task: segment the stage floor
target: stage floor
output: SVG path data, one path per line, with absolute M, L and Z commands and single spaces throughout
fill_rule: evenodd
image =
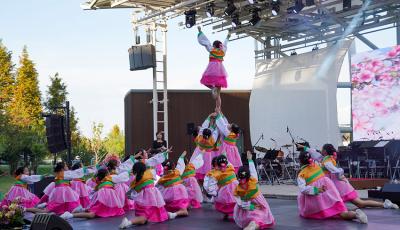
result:
M 313 220 L 300 218 L 297 211 L 297 205 L 295 200 L 268 199 L 271 209 L 276 221 L 275 229 L 330 229 L 335 230 L 339 229 L 343 230 L 364 229 L 374 229 L 397 230 L 400 226 L 400 210 L 371 209 L 364 209 L 369 218 L 369 225 L 364 225 L 354 221 L 330 220 Z M 165 230 L 169 229 L 180 230 L 193 230 L 208 229 L 212 230 L 223 229 L 239 229 L 234 222 L 226 222 L 222 220 L 222 215 L 214 210 L 213 206 L 209 204 L 205 204 L 202 209 L 191 210 L 189 217 L 184 218 L 180 218 L 162 223 L 156 224 L 150 224 L 134 227 L 129 229 L 150 229 Z M 98 230 L 113 229 L 117 229 L 123 217 L 108 218 L 88 220 L 82 219 L 75 219 L 69 221 L 75 230 L 93 229 Z M 126 216 L 133 217 L 133 211 Z

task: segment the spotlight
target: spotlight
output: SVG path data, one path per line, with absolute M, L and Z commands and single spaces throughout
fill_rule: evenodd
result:
M 206 13 L 207 17 L 211 17 L 214 16 L 215 8 L 214 10 L 215 4 L 212 2 L 206 5 Z
M 231 16 L 236 10 L 237 9 L 234 4 L 232 0 L 229 0 L 227 4 L 227 8 L 226 6 L 224 13 L 226 16 Z
M 249 4 L 254 4 L 254 0 L 248 0 Z
M 287 13 L 290 14 L 294 13 L 297 14 L 304 8 L 304 4 L 303 4 L 302 0 L 297 0 L 295 3 L 295 5 L 291 7 L 287 8 Z
M 190 28 L 196 24 L 196 10 L 188 10 L 190 11 L 185 11 L 185 24 L 187 28 Z
M 272 4 L 272 14 L 273 16 L 277 16 L 280 10 L 280 2 L 277 0 L 273 0 L 271 6 Z
M 351 0 L 343 0 L 343 10 L 347 10 L 351 9 L 352 5 L 352 4 Z
M 237 14 L 234 14 L 231 16 L 232 20 L 232 26 L 235 27 L 239 26 L 241 23 L 239 19 L 239 14 L 235 13 Z
M 254 26 L 258 23 L 259 23 L 261 19 L 257 11 L 254 11 L 252 15 L 252 17 L 249 22 L 250 22 L 251 25 Z
M 294 49 L 291 53 L 291 56 L 293 56 L 297 55 L 297 53 Z

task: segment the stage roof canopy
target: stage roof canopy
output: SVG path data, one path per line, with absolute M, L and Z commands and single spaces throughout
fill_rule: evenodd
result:
M 83 9 L 91 10 L 104 9 L 133 8 L 135 13 L 134 24 L 138 26 L 166 20 L 183 15 L 187 12 L 193 14 L 192 10 L 196 10 L 196 25 L 211 26 L 215 32 L 228 30 L 235 34 L 234 39 L 238 39 L 250 36 L 262 42 L 278 39 L 280 46 L 279 51 L 287 50 L 299 44 L 333 41 L 348 36 L 356 36 L 363 40 L 362 34 L 395 26 L 395 23 L 399 22 L 400 8 L 400 1 L 396 0 L 278 0 L 158 0 L 154 1 L 148 0 L 88 0 L 81 5 Z M 213 17 L 208 17 L 206 13 L 213 11 Z M 234 21 L 239 21 L 238 26 L 231 25 Z M 184 22 L 180 25 L 184 27 L 186 23 Z M 277 47 L 271 46 L 272 51 Z

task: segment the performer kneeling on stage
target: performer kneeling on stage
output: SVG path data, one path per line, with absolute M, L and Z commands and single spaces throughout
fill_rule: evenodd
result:
M 262 229 L 269 228 L 273 227 L 275 221 L 268 204 L 261 192 L 259 190 L 258 183 L 258 179 L 257 172 L 253 161 L 252 160 L 252 155 L 250 151 L 247 151 L 247 159 L 250 167 L 245 166 L 241 166 L 238 171 L 237 177 L 239 181 L 239 185 L 234 189 L 234 194 L 237 199 L 237 203 L 234 209 L 234 220 L 238 226 L 247 230 Z
M 322 148 L 322 155 L 315 150 L 310 148 L 306 146 L 298 145 L 298 147 L 302 148 L 306 151 L 310 153 L 313 158 L 321 162 L 321 165 L 325 175 L 331 179 L 336 187 L 344 203 L 345 202 L 349 201 L 355 205 L 359 208 L 374 207 L 389 209 L 399 209 L 398 205 L 391 202 L 390 200 L 386 199 L 385 202 L 380 202 L 372 200 L 364 200 L 360 199 L 357 192 L 349 182 L 344 175 L 344 171 L 342 168 L 338 168 L 336 160 L 337 158 L 337 152 L 332 144 L 325 144 Z
M 180 157 L 178 161 L 178 168 L 184 166 L 184 171 L 181 177 L 183 181 L 183 183 L 186 188 L 188 195 L 190 204 L 190 208 L 201 208 L 201 204 L 203 201 L 203 195 L 200 187 L 195 177 L 195 170 L 201 167 L 204 163 L 202 155 L 198 155 L 198 156 L 191 161 L 190 161 L 185 157 Z
M 368 221 L 367 216 L 359 208 L 355 211 L 348 211 L 336 188 L 331 180 L 325 176 L 321 167 L 315 164 L 309 153 L 302 151 L 299 157 L 301 169 L 298 175 L 297 181 L 300 192 L 297 199 L 300 216 L 313 219 L 323 219 L 339 217 L 345 220 L 350 220 L 357 219 L 362 223 L 366 224 Z

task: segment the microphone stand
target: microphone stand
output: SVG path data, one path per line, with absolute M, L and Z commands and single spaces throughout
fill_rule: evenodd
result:
M 253 152 L 255 152 L 255 148 L 261 139 L 263 139 L 263 134 L 261 134 L 256 143 L 252 146 Z

